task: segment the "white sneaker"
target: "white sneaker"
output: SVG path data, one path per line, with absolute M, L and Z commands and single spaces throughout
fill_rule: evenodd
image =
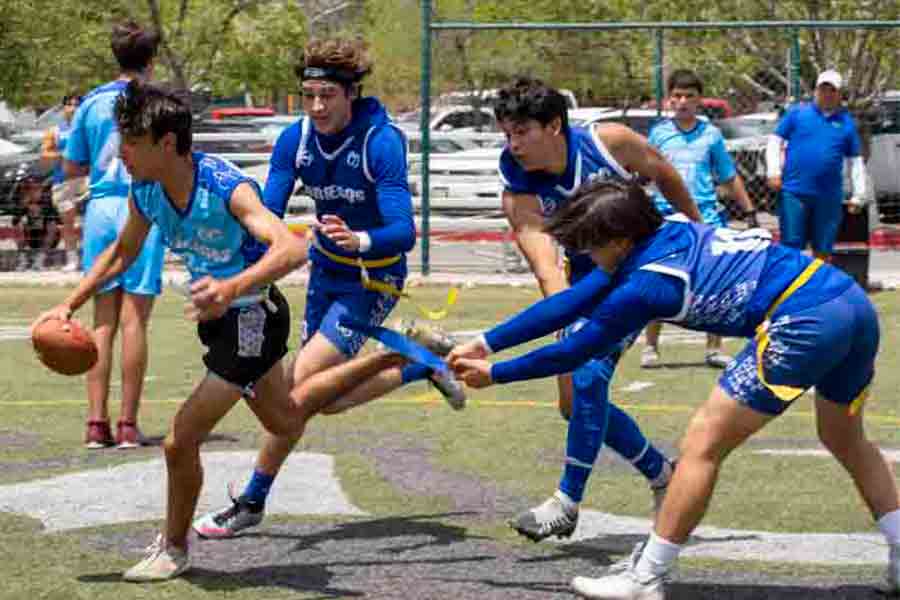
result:
M 536 542 L 540 541 L 554 535 L 560 538 L 569 538 L 575 531 L 578 519 L 578 508 L 576 504 L 574 510 L 567 510 L 563 504 L 562 500 L 555 494 L 539 505 L 523 512 L 507 523 L 520 534 Z
M 636 544 L 628 560 L 612 565 L 609 574 L 603 577 L 592 578 L 577 576 L 572 581 L 572 587 L 577 594 L 585 598 L 605 600 L 665 600 L 664 584 L 669 578 L 668 574 L 657 576 L 644 576 L 636 574 L 635 567 L 640 557 L 645 543 Z
M 168 580 L 174 578 L 188 570 L 191 564 L 189 550 L 167 545 L 161 532 L 154 542 L 146 549 L 147 555 L 137 564 L 123 574 L 123 580 L 131 582 L 154 582 Z
M 657 348 L 652 346 L 646 346 L 641 353 L 640 364 L 641 368 L 657 368 L 661 366 L 660 363 L 661 358 Z
M 726 368 L 733 359 L 730 355 L 726 354 L 720 350 L 706 351 L 705 360 L 706 364 L 711 367 L 722 369 Z

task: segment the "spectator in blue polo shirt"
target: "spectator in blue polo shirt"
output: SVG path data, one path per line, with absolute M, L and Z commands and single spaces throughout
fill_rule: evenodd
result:
M 788 246 L 803 250 L 809 242 L 815 255 L 825 260 L 829 259 L 843 216 L 843 169 L 845 157 L 850 161 L 852 189 L 850 203 L 852 209 L 857 210 L 863 205 L 866 192 L 865 166 L 861 154 L 861 144 L 854 120 L 841 104 L 842 77 L 836 70 L 826 70 L 818 75 L 813 102 L 801 104 L 786 113 L 769 139 L 767 151 L 768 179 L 770 187 L 780 193 L 779 214 L 781 241 Z M 783 169 L 781 157 L 786 145 Z

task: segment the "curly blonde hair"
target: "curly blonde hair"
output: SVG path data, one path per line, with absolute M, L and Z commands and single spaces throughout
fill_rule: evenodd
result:
M 309 67 L 329 68 L 345 70 L 355 74 L 357 81 L 372 71 L 372 60 L 370 56 L 368 44 L 364 40 L 354 39 L 333 38 L 325 39 L 313 38 L 307 42 L 299 64 L 295 70 L 298 78 L 302 75 L 303 69 Z

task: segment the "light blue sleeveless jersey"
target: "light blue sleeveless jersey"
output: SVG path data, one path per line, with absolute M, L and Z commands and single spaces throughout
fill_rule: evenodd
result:
M 147 220 L 158 225 L 165 245 L 183 258 L 193 281 L 208 275 L 218 279 L 228 278 L 248 268 L 258 258 L 252 250 L 253 238 L 230 211 L 231 196 L 237 186 L 246 181 L 260 193 L 258 184 L 239 170 L 235 165 L 216 156 L 194 153 L 194 185 L 189 204 L 183 212 L 170 202 L 161 184 L 154 182 L 135 182 L 132 187 L 132 195 L 136 207 Z
M 131 184 L 131 178 L 119 156 L 120 136 L 115 124 L 114 107 L 117 98 L 127 85 L 128 81 L 118 80 L 93 89 L 83 100 L 74 116 L 64 156 L 68 160 L 90 166 L 90 196 L 92 201 L 107 197 L 126 198 Z
M 673 119 L 665 119 L 653 127 L 648 138 L 650 144 L 657 148 L 676 169 L 680 174 L 706 222 L 714 224 L 721 222 L 718 212 L 718 203 L 715 186 L 732 180 L 737 174 L 733 161 L 728 153 L 720 129 L 700 118 L 690 131 L 681 130 Z M 672 214 L 675 210 L 657 189 L 654 194 L 654 202 L 662 214 Z

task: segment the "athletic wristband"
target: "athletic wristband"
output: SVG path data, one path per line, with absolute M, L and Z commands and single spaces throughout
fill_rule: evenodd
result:
M 359 252 L 362 253 L 368 252 L 371 248 L 372 243 L 369 234 L 365 231 L 357 231 L 353 233 L 357 236 L 359 243 Z

